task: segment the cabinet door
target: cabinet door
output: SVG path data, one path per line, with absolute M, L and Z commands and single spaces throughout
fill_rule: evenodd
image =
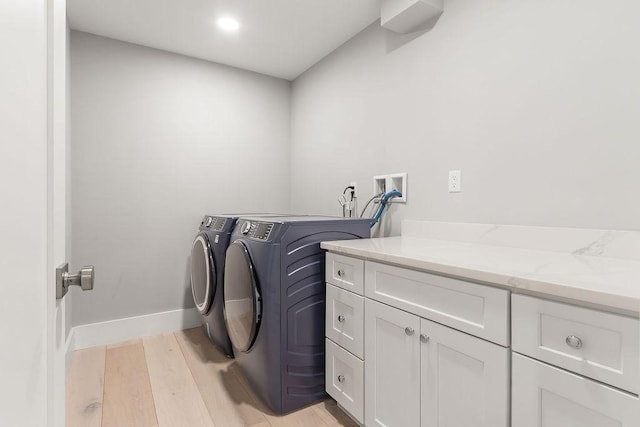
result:
M 419 337 L 420 319 L 416 316 L 368 299 L 365 303 L 365 422 L 367 426 L 407 427 L 420 426 L 420 352 Z
M 637 397 L 577 375 L 518 354 L 513 352 L 512 426 L 517 427 L 636 427 L 640 424 L 640 403 Z
M 485 427 L 507 427 L 509 423 L 509 349 L 503 347 L 427 320 L 421 319 L 421 427 L 453 427 L 462 426 Z

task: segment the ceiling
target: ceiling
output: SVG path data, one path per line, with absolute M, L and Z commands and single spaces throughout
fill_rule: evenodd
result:
M 67 11 L 70 25 L 72 29 L 203 59 L 285 79 L 292 80 L 353 36 L 380 17 L 380 0 L 67 0 Z M 234 32 L 224 32 L 217 27 L 217 20 L 225 16 L 234 16 L 240 23 L 240 29 Z

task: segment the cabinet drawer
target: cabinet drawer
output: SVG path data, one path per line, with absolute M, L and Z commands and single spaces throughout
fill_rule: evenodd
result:
M 639 361 L 639 320 L 627 317 L 521 295 L 512 295 L 512 349 L 518 352 L 637 394 L 640 390 Z
M 353 293 L 336 287 L 327 283 L 326 290 L 326 317 L 325 321 L 326 329 L 326 336 L 340 346 L 357 356 L 358 358 L 363 359 L 364 326 L 364 298 Z
M 364 266 L 364 261 L 362 260 L 332 253 L 326 253 L 326 282 L 363 296 Z
M 563 426 L 598 427 L 637 427 L 640 416 L 640 403 L 637 397 L 583 377 L 514 353 L 512 360 L 512 427 Z
M 505 346 L 509 346 L 509 291 L 492 287 L 417 271 L 367 261 L 365 269 L 365 296 L 454 328 Z
M 327 338 L 326 340 L 326 391 L 331 396 L 348 412 L 359 422 L 363 424 L 364 416 L 364 362 L 340 347 Z

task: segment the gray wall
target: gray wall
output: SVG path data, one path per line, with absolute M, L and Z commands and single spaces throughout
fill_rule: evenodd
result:
M 601 228 L 640 229 L 640 200 L 636 188 L 640 150 L 640 51 L 637 47 L 640 31 L 634 20 L 640 13 L 640 3 L 624 0 L 608 2 L 559 0 L 534 2 L 447 0 L 445 13 L 429 33 L 399 36 L 372 25 L 291 83 L 248 72 L 81 33 L 72 32 L 72 267 L 94 262 L 98 279 L 94 293 L 74 292 L 74 325 L 192 306 L 187 273 L 190 244 L 204 212 L 268 210 L 340 214 L 336 197 L 352 179 L 358 182 L 361 207 L 372 192 L 372 175 L 409 172 L 409 203 L 392 207 L 382 234 L 397 235 L 401 218 L 415 219 Z M 447 172 L 462 169 L 462 194 L 447 193 Z M 238 176 L 235 163 L 240 158 L 246 165 Z
M 187 269 L 191 243 L 203 214 L 223 211 L 286 210 L 289 198 L 290 83 L 285 81 L 160 51 L 75 32 L 71 33 L 72 87 L 71 91 L 72 125 L 72 268 L 94 263 L 96 270 L 95 291 L 83 293 L 74 289 L 73 321 L 75 325 L 193 306 L 188 283 Z
M 311 210 L 323 213 L 339 213 L 336 197 L 352 179 L 359 183 L 361 202 L 372 194 L 372 175 L 408 171 L 408 204 L 394 207 L 389 234 L 398 234 L 401 218 L 511 224 L 640 229 L 640 199 L 638 192 L 640 149 L 640 48 L 639 3 L 631 0 L 599 1 L 570 1 L 446 0 L 444 13 L 431 31 L 417 36 L 397 36 L 374 24 L 298 78 L 293 85 L 292 112 L 292 208 L 297 211 Z M 449 194 L 447 188 L 448 170 L 462 170 L 462 194 Z

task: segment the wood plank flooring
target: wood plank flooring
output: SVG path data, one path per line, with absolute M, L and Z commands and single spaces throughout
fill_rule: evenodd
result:
M 267 427 L 307 426 L 312 427 L 343 426 L 356 427 L 355 423 L 330 399 L 283 416 L 274 415 L 254 393 L 236 363 L 223 355 L 211 345 L 199 328 L 169 334 L 148 337 L 119 344 L 75 351 L 67 382 L 67 427 L 132 426 L 190 427 L 207 426 L 227 427 L 244 426 Z

